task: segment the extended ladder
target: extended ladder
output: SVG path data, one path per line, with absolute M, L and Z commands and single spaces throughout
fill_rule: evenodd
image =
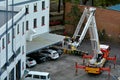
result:
M 88 9 L 86 7 L 80 19 L 75 31 L 73 35 L 73 39 L 74 37 L 75 39 L 78 34 L 82 25 L 85 18 L 87 14 Z

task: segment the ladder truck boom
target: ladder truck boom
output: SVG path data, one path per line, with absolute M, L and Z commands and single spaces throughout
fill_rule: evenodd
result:
M 77 63 L 76 65 L 76 69 L 79 68 L 85 69 L 86 72 L 91 73 L 97 74 L 101 73 L 101 70 L 106 70 L 110 71 L 109 70 L 108 68 L 102 68 L 104 65 L 107 59 L 108 60 L 112 60 L 116 61 L 116 57 L 109 57 L 109 46 L 107 45 L 101 45 L 99 44 L 99 40 L 97 28 L 95 18 L 95 14 L 96 8 L 88 8 L 90 9 L 85 8 L 85 9 L 77 26 L 72 38 L 68 37 L 65 38 L 63 42 L 63 46 L 64 50 L 68 50 L 73 51 L 80 49 L 78 48 L 81 44 L 81 43 L 85 37 L 85 36 L 87 32 L 88 31 L 89 31 L 90 37 L 92 48 L 93 54 L 92 56 L 84 55 L 83 54 L 83 58 L 89 58 L 88 62 L 86 62 L 88 63 L 84 65 L 86 66 L 79 66 Z M 86 22 L 84 27 L 83 28 L 81 35 L 79 37 L 78 35 L 82 25 L 85 20 L 86 18 Z
M 86 7 L 79 21 L 75 31 L 73 35 L 73 39 L 74 37 L 75 39 L 78 34 L 80 30 L 85 18 L 87 14 L 87 10 L 88 10 Z

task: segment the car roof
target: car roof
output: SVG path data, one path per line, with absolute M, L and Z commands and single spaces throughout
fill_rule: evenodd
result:
M 48 72 L 44 72 L 34 71 L 29 71 L 28 74 L 32 74 L 39 75 L 49 75 L 49 73 Z

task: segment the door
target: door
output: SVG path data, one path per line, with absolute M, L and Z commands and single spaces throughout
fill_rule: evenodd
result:
M 21 76 L 21 61 L 20 59 L 16 65 L 16 80 L 20 80 Z
M 9 74 L 9 80 L 14 80 L 14 67 Z

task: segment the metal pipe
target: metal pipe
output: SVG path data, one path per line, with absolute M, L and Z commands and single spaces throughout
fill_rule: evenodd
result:
M 14 35 L 14 0 L 12 0 L 12 51 L 14 55 L 14 59 L 16 56 L 14 49 L 14 39 L 13 41 Z
M 8 38 L 8 0 L 6 0 L 6 20 L 5 18 L 6 22 L 6 55 L 7 67 L 9 65 L 8 52 L 8 40 L 7 42 Z

